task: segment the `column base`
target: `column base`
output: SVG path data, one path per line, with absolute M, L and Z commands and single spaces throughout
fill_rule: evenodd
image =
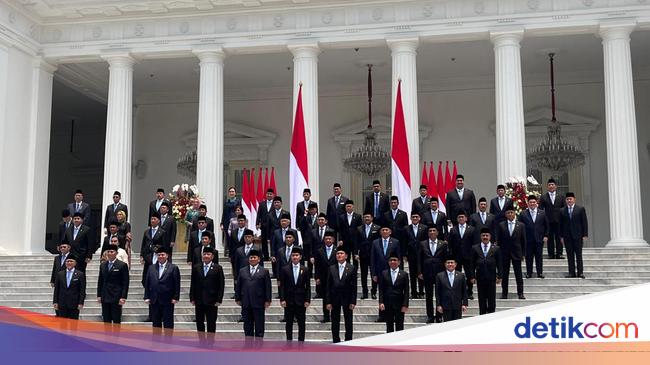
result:
M 631 247 L 629 248 L 638 247 L 650 247 L 650 245 L 646 241 L 642 239 L 630 238 L 622 238 L 618 239 L 613 239 L 608 242 L 605 247 L 610 248 L 626 248 Z

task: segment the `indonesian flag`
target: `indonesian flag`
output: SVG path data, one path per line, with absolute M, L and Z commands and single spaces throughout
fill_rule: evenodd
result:
M 427 173 L 426 165 L 426 161 L 424 161 L 423 166 L 421 177 L 421 185 L 426 185 L 428 189 L 429 182 L 429 179 Z
M 302 196 L 303 190 L 309 187 L 307 151 L 302 102 L 302 83 L 300 86 L 297 99 L 295 117 L 293 127 L 290 154 L 289 178 L 290 180 L 290 209 L 292 209 L 300 202 L 304 200 Z M 292 228 L 296 228 L 295 224 L 298 217 L 293 217 L 291 224 Z
M 258 203 L 264 200 L 265 200 L 265 191 L 263 185 L 263 180 L 262 169 L 263 168 L 259 167 L 258 171 L 256 199 Z
M 268 167 L 265 168 L 264 183 L 263 187 L 264 193 L 265 195 L 266 193 L 266 192 L 270 186 L 269 178 L 269 174 Z
M 249 198 L 250 206 L 251 213 L 250 218 L 248 221 L 248 228 L 255 231 L 258 206 L 258 202 L 256 198 L 255 179 L 254 181 L 255 173 L 255 168 L 253 168 L 250 173 L 249 190 L 249 195 L 248 193 Z
M 270 177 L 269 188 L 272 188 L 274 192 L 275 195 L 278 195 L 277 187 L 276 185 L 275 178 L 275 174 L 274 167 L 271 167 L 271 173 Z
M 432 197 L 437 197 L 439 196 L 434 167 L 432 160 L 429 163 L 429 178 L 428 180 L 429 184 L 428 188 L 429 196 Z
M 442 161 L 439 161 L 438 171 L 437 176 L 437 188 L 439 200 L 439 210 L 446 213 L 446 187 L 445 182 L 443 176 L 442 165 Z
M 244 168 L 242 178 L 242 205 L 243 213 L 248 219 L 250 221 L 252 217 L 251 214 L 251 206 L 249 194 L 250 194 L 249 183 L 249 171 Z M 228 227 L 223 227 L 226 228 Z
M 410 218 L 411 198 L 411 187 L 409 162 L 410 158 L 409 153 L 404 115 L 401 96 L 401 79 L 398 83 L 394 120 L 391 150 L 392 166 L 391 175 L 393 195 L 396 195 L 401 203 L 401 207 Z
M 449 166 L 449 161 L 446 161 L 445 168 L 445 189 L 444 191 L 445 193 L 451 190 L 455 187 L 455 179 L 452 178 L 450 173 Z

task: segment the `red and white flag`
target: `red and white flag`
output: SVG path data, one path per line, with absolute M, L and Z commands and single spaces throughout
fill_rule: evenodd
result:
M 263 180 L 262 169 L 260 166 L 258 170 L 258 175 L 257 179 L 258 179 L 257 183 L 256 200 L 258 203 L 264 200 L 265 200 L 265 192 L 263 184 Z
M 249 171 L 246 169 L 244 169 L 242 175 L 242 200 L 241 198 L 243 213 L 247 217 L 250 222 L 251 219 L 251 208 L 249 193 L 250 193 L 249 184 L 250 183 L 249 178 Z M 223 227 L 226 229 L 229 227 Z
M 274 167 L 271 167 L 271 173 L 270 177 L 269 188 L 273 189 L 274 193 L 274 194 L 278 195 L 278 193 L 275 178 L 275 172 Z
M 446 188 L 445 181 L 443 177 L 442 165 L 442 161 L 439 161 L 438 171 L 437 176 L 437 188 L 439 200 L 439 210 L 446 213 Z
M 429 187 L 429 179 L 427 173 L 426 165 L 426 161 L 424 161 L 423 166 L 421 177 L 421 185 L 426 185 L 428 190 Z
M 290 188 L 290 204 L 289 209 L 293 209 L 299 202 L 304 200 L 302 196 L 303 190 L 309 187 L 307 149 L 302 102 L 302 84 L 300 84 L 296 105 L 296 109 L 293 127 L 290 154 L 289 176 Z M 294 229 L 297 217 L 293 217 L 291 225 Z
M 410 159 L 402 101 L 401 94 L 401 79 L 398 83 L 396 101 L 394 121 L 392 131 L 393 132 L 391 150 L 392 168 L 391 172 L 392 188 L 393 194 L 399 198 L 401 209 L 405 211 L 408 217 L 410 217 L 411 199 L 411 191 L 410 168 L 409 163 Z
M 265 194 L 267 193 L 265 192 L 269 189 L 270 185 L 269 178 L 269 173 L 268 168 L 269 167 L 265 168 L 264 183 L 263 187 L 264 193 Z
M 433 162 L 431 161 L 430 161 L 428 181 L 429 183 L 428 190 L 430 198 L 431 197 L 438 197 L 438 190 Z
M 249 188 L 249 200 L 251 213 L 248 222 L 248 228 L 255 231 L 258 206 L 258 202 L 256 198 L 255 179 L 255 168 L 253 168 L 250 173 Z

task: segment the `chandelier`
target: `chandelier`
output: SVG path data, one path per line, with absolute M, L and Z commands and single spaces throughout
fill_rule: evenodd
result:
M 391 159 L 389 155 L 376 141 L 375 134 L 372 130 L 372 82 L 371 73 L 372 65 L 368 63 L 368 124 L 367 129 L 363 132 L 365 136 L 363 144 L 355 151 L 351 153 L 348 157 L 344 159 L 344 167 L 351 170 L 355 170 L 370 177 L 375 177 L 379 173 L 385 170 L 389 167 Z
M 178 174 L 194 181 L 196 178 L 197 154 L 195 150 L 187 152 L 180 157 L 177 163 L 177 172 Z
M 530 150 L 527 157 L 535 167 L 550 171 L 552 175 L 557 176 L 563 173 L 568 169 L 585 164 L 585 154 L 576 146 L 563 139 L 561 133 L 561 127 L 556 118 L 554 76 L 554 53 L 549 53 L 550 67 L 551 91 L 551 97 L 552 117 L 547 130 L 547 134 L 543 137 L 539 144 Z

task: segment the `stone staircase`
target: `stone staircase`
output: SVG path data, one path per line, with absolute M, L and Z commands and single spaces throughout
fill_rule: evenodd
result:
M 602 249 L 584 249 L 585 279 L 563 278 L 567 271 L 567 260 L 544 260 L 545 279 L 525 279 L 525 300 L 517 300 L 513 273 L 510 280 L 510 298 L 505 300 L 497 299 L 498 311 L 617 288 L 650 281 L 650 249 Z M 53 315 L 51 289 L 49 283 L 52 261 L 52 256 L 0 256 L 0 305 Z M 223 303 L 219 310 L 217 331 L 243 334 L 242 323 L 236 323 L 241 309 L 230 298 L 234 292 L 230 264 L 223 265 L 226 276 L 226 292 Z M 142 266 L 136 262 L 131 271 L 131 283 L 128 300 L 123 312 L 123 323 L 142 324 L 147 314 L 147 306 L 142 302 L 143 289 L 140 283 Z M 354 337 L 359 338 L 385 332 L 385 324 L 374 322 L 377 317 L 377 300 L 359 300 L 354 313 Z M 180 266 L 182 279 L 181 301 L 175 308 L 175 327 L 179 329 L 194 329 L 193 314 L 195 309 L 189 302 L 189 288 L 190 268 L 183 262 Z M 307 312 L 307 341 L 331 341 L 330 324 L 318 323 L 322 318 L 322 300 L 315 299 Z M 101 308 L 95 299 L 98 269 L 98 262 L 94 259 L 88 266 L 87 300 L 81 314 L 83 320 L 101 321 Z M 284 339 L 284 323 L 280 323 L 283 313 L 278 300 L 274 299 L 271 307 L 266 313 L 266 338 Z M 426 319 L 424 299 L 410 301 L 409 312 L 406 317 L 405 329 L 424 325 Z M 477 300 L 472 300 L 465 316 L 473 316 L 478 314 Z M 273 281 L 274 297 L 277 289 Z M 500 287 L 496 295 L 500 298 Z

